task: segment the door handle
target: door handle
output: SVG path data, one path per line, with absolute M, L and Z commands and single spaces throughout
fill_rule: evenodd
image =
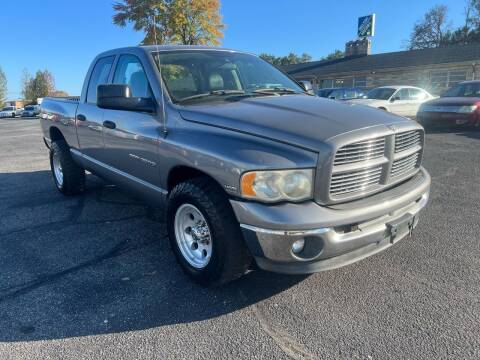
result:
M 116 124 L 114 122 L 106 120 L 106 121 L 103 122 L 103 126 L 110 129 L 114 129 L 116 128 Z
M 79 121 L 86 121 L 86 116 L 82 114 L 77 114 L 76 119 Z

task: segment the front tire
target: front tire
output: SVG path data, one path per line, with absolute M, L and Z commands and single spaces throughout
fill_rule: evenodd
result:
M 74 161 L 70 153 L 70 149 L 68 145 L 65 141 L 61 140 L 52 142 L 50 152 L 50 161 L 51 169 L 55 185 L 59 191 L 66 195 L 74 195 L 83 192 L 85 185 L 85 170 L 77 164 Z
M 245 245 L 241 231 L 227 197 L 219 186 L 207 178 L 197 178 L 179 184 L 173 189 L 169 197 L 167 207 L 167 224 L 170 244 L 177 260 L 187 275 L 200 284 L 206 286 L 217 286 L 233 280 L 243 275 L 247 270 L 251 262 L 251 257 Z

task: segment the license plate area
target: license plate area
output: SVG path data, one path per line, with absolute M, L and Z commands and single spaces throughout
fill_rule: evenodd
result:
M 393 243 L 398 239 L 399 239 L 399 235 L 407 233 L 411 236 L 413 229 L 415 225 L 415 216 L 409 213 L 406 213 L 401 217 L 397 219 L 390 221 L 386 223 L 387 228 L 387 232 L 390 238 L 390 242 Z

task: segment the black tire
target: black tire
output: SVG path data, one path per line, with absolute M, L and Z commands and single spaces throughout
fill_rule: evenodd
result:
M 242 276 L 248 269 L 251 262 L 251 256 L 245 245 L 241 231 L 227 197 L 223 190 L 209 178 L 196 178 L 176 185 L 171 192 L 168 199 L 166 217 L 170 244 L 177 260 L 187 275 L 196 282 L 204 286 L 219 286 Z M 200 269 L 194 267 L 186 260 L 180 249 L 176 239 L 175 228 L 175 218 L 178 208 L 185 204 L 190 204 L 196 207 L 206 220 L 211 234 L 212 254 L 207 265 Z
M 69 145 L 63 140 L 62 140 L 52 142 L 50 152 L 50 165 L 55 185 L 59 191 L 66 195 L 74 195 L 83 192 L 85 185 L 85 170 L 76 163 L 74 161 L 71 155 Z M 60 183 L 55 174 L 54 165 L 54 156 L 57 155 L 60 163 L 63 175 L 63 181 Z

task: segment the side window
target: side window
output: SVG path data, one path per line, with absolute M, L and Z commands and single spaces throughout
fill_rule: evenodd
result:
M 146 74 L 138 58 L 132 55 L 122 55 L 117 64 L 114 75 L 113 84 L 124 84 L 129 85 L 132 97 L 150 98 L 152 97 L 150 88 Z
M 410 95 L 410 99 L 413 100 L 424 100 L 426 97 L 426 93 L 419 89 L 411 89 L 413 88 L 409 89 Z
M 409 89 L 405 88 L 403 89 L 402 89 L 395 94 L 395 98 L 398 98 L 400 100 L 410 100 Z
M 114 60 L 114 56 L 109 56 L 111 57 L 107 57 L 99 59 L 95 65 L 90 77 L 89 83 L 87 91 L 87 102 L 89 103 L 96 104 L 97 100 L 97 87 L 98 85 L 107 83 L 109 74 Z

